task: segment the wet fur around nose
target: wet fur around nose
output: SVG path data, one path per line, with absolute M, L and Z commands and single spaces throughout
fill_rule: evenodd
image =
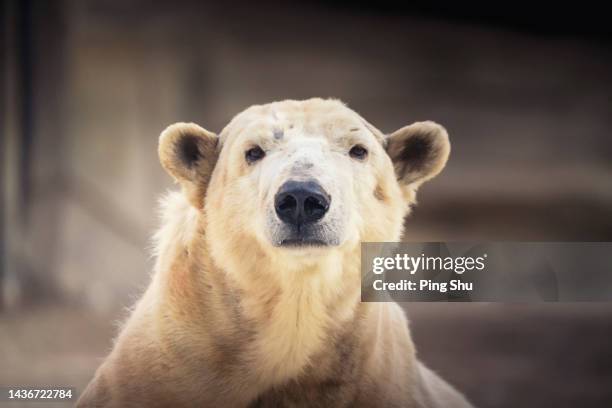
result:
M 450 149 L 446 132 L 438 125 L 426 122 L 385 135 L 339 101 L 315 98 L 303 101 L 285 101 L 251 107 L 234 117 L 218 136 L 195 124 L 180 123 L 171 126 L 160 135 L 159 155 L 162 165 L 180 186 L 180 191 L 170 193 L 163 199 L 161 226 L 155 237 L 155 270 L 150 284 L 124 324 L 112 350 L 79 400 L 78 407 L 279 407 L 470 407 L 461 395 L 418 361 L 403 310 L 395 303 L 360 303 L 360 241 L 398 241 L 402 235 L 403 221 L 415 199 L 418 186 L 442 170 Z M 295 201 L 316 193 L 329 198 L 327 212 L 308 225 L 309 233 L 329 244 L 322 246 L 300 242 L 290 247 L 278 246 L 293 230 L 277 216 L 275 196 L 288 181 L 304 183 L 310 180 L 319 186 Z M 356 142 L 368 149 L 367 160 L 356 160 L 347 153 Z M 258 145 L 266 155 L 255 162 L 245 161 L 245 152 Z M 410 143 L 424 137 L 435 148 L 410 152 Z M 419 159 L 418 167 L 405 161 Z

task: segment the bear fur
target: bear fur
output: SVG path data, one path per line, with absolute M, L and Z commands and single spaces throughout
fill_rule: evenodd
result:
M 290 100 L 253 106 L 236 116 L 218 136 L 194 124 L 176 123 L 160 135 L 159 154 L 162 165 L 181 186 L 181 191 L 168 194 L 162 202 L 162 225 L 155 237 L 156 266 L 150 285 L 131 313 L 111 351 L 78 401 L 78 407 L 443 407 L 447 408 L 471 406 L 462 395 L 418 361 L 404 312 L 396 303 L 360 303 L 360 241 L 400 241 L 404 219 L 415 202 L 417 187 L 442 171 L 451 148 L 445 128 L 432 122 L 418 122 L 386 136 L 340 101 L 315 98 L 303 101 Z M 329 210 L 316 233 L 321 245 L 283 246 L 284 227 L 274 216 L 272 200 L 275 193 L 287 179 L 316 180 L 330 196 Z

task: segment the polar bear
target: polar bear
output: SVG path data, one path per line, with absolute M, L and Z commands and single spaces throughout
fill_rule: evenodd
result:
M 443 170 L 451 149 L 445 128 L 433 122 L 416 122 L 387 136 L 338 100 L 316 98 L 302 101 L 289 100 L 251 107 L 234 117 L 218 136 L 193 123 L 177 123 L 165 129 L 159 139 L 159 155 L 162 166 L 181 185 L 181 192 L 170 193 L 163 202 L 162 226 L 156 236 L 156 265 L 152 281 L 125 324 L 110 353 L 79 400 L 78 407 L 438 407 L 470 407 L 463 396 L 417 360 L 404 312 L 396 303 L 360 303 L 360 241 L 400 241 L 404 217 L 409 212 L 419 186 Z

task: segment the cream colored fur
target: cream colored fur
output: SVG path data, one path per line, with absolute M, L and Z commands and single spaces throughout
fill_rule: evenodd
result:
M 160 138 L 160 159 L 165 168 L 182 185 L 182 191 L 170 193 L 162 200 L 162 227 L 155 236 L 155 271 L 150 285 L 123 328 L 111 352 L 80 399 L 79 407 L 242 407 L 248 406 L 469 407 L 467 400 L 417 360 L 404 313 L 396 303 L 360 303 L 360 241 L 395 241 L 401 238 L 403 220 L 415 198 L 417 186 L 442 170 L 449 153 L 448 137 L 441 126 L 425 121 L 386 136 L 338 101 L 315 99 L 306 101 L 287 101 L 251 107 L 232 120 L 219 137 L 193 124 L 176 124 L 167 129 Z M 323 232 L 335 243 L 327 247 L 288 249 L 277 247 L 266 231 L 271 196 L 288 177 L 315 177 L 333 195 L 328 217 L 332 220 Z M 266 158 L 255 166 L 244 162 L 244 150 L 255 143 L 266 146 Z M 357 142 L 369 148 L 367 160 L 355 161 L 345 153 Z M 416 139 L 421 154 L 409 151 Z

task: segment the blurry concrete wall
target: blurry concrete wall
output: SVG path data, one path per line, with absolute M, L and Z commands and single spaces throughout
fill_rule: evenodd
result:
M 4 191 L 3 201 L 20 203 L 19 233 L 8 233 L 16 266 L 4 275 L 16 276 L 21 299 L 9 296 L 15 304 L 47 296 L 89 306 L 103 314 L 128 303 L 127 298 L 146 282 L 151 266 L 147 241 L 156 225 L 156 198 L 172 184 L 159 166 L 156 152 L 157 136 L 163 128 L 174 121 L 193 121 L 218 132 L 233 114 L 254 103 L 314 96 L 341 98 L 386 133 L 417 120 L 432 119 L 444 124 L 450 131 L 454 152 L 442 176 L 422 189 L 419 207 L 408 224 L 407 239 L 530 239 L 595 240 L 612 238 L 612 149 L 610 108 L 612 53 L 608 44 L 562 36 L 549 37 L 407 15 L 354 13 L 344 8 L 330 9 L 320 3 L 302 3 L 291 6 L 272 3 L 240 7 L 200 2 L 105 1 L 87 0 L 34 3 L 30 8 L 17 8 L 16 14 L 25 13 L 31 38 L 8 50 L 15 55 L 26 51 L 31 58 L 31 106 L 18 105 L 31 111 L 31 122 L 22 165 L 6 163 L 5 181 L 24 180 L 23 192 Z M 15 141 L 24 129 L 9 129 Z

